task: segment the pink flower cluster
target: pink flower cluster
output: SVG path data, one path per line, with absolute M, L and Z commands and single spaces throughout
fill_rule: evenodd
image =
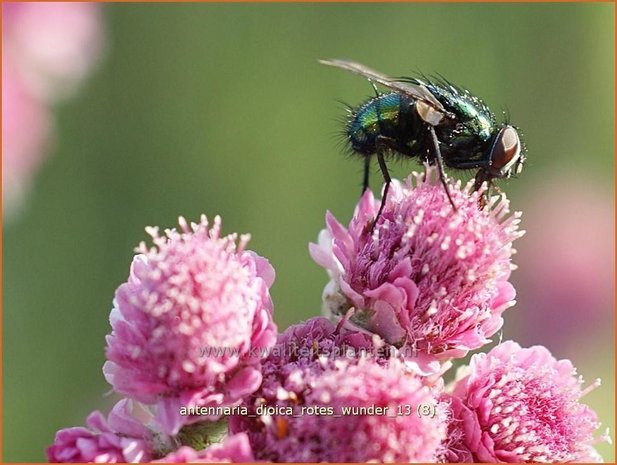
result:
M 49 462 L 81 462 L 110 463 L 137 462 L 146 462 L 151 461 L 155 447 L 155 437 L 152 431 L 145 426 L 133 416 L 131 401 L 124 399 L 115 405 L 107 419 L 99 411 L 91 412 L 86 421 L 86 425 L 90 428 L 76 427 L 60 430 L 56 435 L 55 442 L 47 451 Z
M 505 197 L 493 199 L 485 209 L 478 209 L 478 199 L 482 192 L 470 193 L 471 183 L 462 189 L 457 185 L 451 189 L 451 196 L 458 209 L 455 213 L 442 187 L 431 178 L 433 171 L 429 171 L 428 179 L 419 174 L 403 183 L 394 181 L 381 216 L 373 229 L 369 228 L 379 209 L 381 203 L 367 190 L 362 198 L 347 229 L 343 227 L 329 212 L 326 217 L 328 229 L 319 234 L 319 245 L 311 244 L 310 251 L 315 261 L 327 270 L 331 280 L 324 290 L 325 310 L 336 318 L 347 318 L 347 325 L 377 333 L 387 342 L 398 347 L 405 347 L 420 360 L 426 361 L 426 370 L 437 370 L 434 361 L 463 357 L 471 350 L 480 348 L 503 326 L 502 312 L 514 304 L 515 291 L 508 279 L 513 268 L 510 259 L 513 252 L 512 241 L 523 234 L 518 230 L 519 214 L 508 217 L 508 203 Z
M 158 458 L 167 461 L 194 461 L 249 460 L 251 456 L 245 436 L 231 437 L 222 445 L 213 445 L 204 451 L 183 449 L 145 447 L 152 442 L 148 437 L 170 437 L 171 444 L 175 444 L 181 428 L 197 422 L 218 420 L 218 416 L 182 415 L 181 408 L 233 406 L 255 391 L 262 382 L 261 361 L 275 342 L 277 330 L 272 317 L 273 308 L 269 290 L 274 280 L 274 271 L 267 260 L 245 248 L 250 236 L 221 235 L 221 219 L 216 216 L 213 226 L 204 215 L 199 223 L 189 224 L 180 217 L 180 230 L 168 230 L 160 236 L 157 228 L 147 228 L 155 245 L 149 248 L 143 242 L 136 250 L 128 280 L 118 288 L 110 316 L 112 331 L 107 337 L 107 361 L 103 369 L 106 378 L 115 391 L 143 404 L 154 412 L 136 436 L 118 428 L 93 425 L 97 430 L 71 429 L 59 431 L 53 446 L 48 449 L 48 458 L 53 461 L 90 461 L 96 459 L 143 462 Z M 137 437 L 142 441 L 125 445 L 127 438 Z M 80 435 L 92 437 L 86 448 Z M 126 455 L 125 447 L 130 447 L 132 455 Z M 171 452 L 166 459 L 163 452 Z
M 380 219 L 374 224 L 379 205 L 370 192 L 363 196 L 347 229 L 328 214 L 327 227 L 310 253 L 331 277 L 322 295 L 327 317 L 316 317 L 288 328 L 277 336 L 269 290 L 275 274 L 267 260 L 246 249 L 248 236 L 222 235 L 218 216 L 211 226 L 205 217 L 191 226 L 181 217 L 179 230 L 148 229 L 155 246 L 139 246 L 127 282 L 118 287 L 111 313 L 104 374 L 116 392 L 133 399 L 120 401 L 107 420 L 97 411 L 88 418 L 87 427 L 60 430 L 48 452 L 49 461 L 146 462 L 436 462 L 601 462 L 593 444 L 611 439 L 595 435 L 600 425 L 594 412 L 580 400 L 598 381 L 586 389 L 569 360 L 557 360 L 543 347 L 522 348 L 511 340 L 472 357 L 469 367 L 461 367 L 456 381 L 446 387 L 442 377 L 455 359 L 482 347 L 503 326 L 502 312 L 513 304 L 514 290 L 509 281 L 513 240 L 520 236 L 518 214 L 509 215 L 505 195 L 493 197 L 485 207 L 478 202 L 484 191 L 471 192 L 471 184 L 449 183 L 455 211 L 429 166 L 425 173 L 394 184 Z M 129 406 L 141 404 L 149 413 L 138 418 Z M 219 413 L 202 413 L 203 407 Z
M 13 210 L 17 207 L 48 148 L 52 127 L 51 105 L 70 96 L 89 73 L 99 59 L 103 46 L 103 30 L 99 5 L 91 3 L 32 3 L 2 2 L 2 101 L 3 205 L 4 211 Z
M 258 392 L 249 398 L 246 403 L 250 412 L 256 412 L 256 416 L 240 416 L 231 418 L 230 427 L 231 432 L 248 432 L 257 459 L 276 462 L 368 462 L 420 462 L 435 461 L 441 452 L 447 426 L 444 404 L 437 401 L 441 386 L 433 386 L 424 378 L 418 375 L 400 358 L 386 359 L 377 342 L 364 334 L 336 328 L 326 318 L 315 318 L 289 328 L 279 337 L 279 342 L 263 365 L 264 381 Z M 431 406 L 437 410 L 435 418 L 423 417 L 400 410 L 402 406 L 416 406 L 420 404 Z M 281 406 L 292 411 L 259 414 L 259 406 Z M 362 412 L 370 406 L 381 409 L 384 413 L 376 415 Z M 355 409 L 355 413 L 346 414 L 345 409 Z
M 180 415 L 180 406 L 194 407 L 231 405 L 255 391 L 261 383 L 260 358 L 256 355 L 272 346 L 276 338 L 276 327 L 272 319 L 272 303 L 268 291 L 274 280 L 274 271 L 268 261 L 252 252 L 244 250 L 249 236 L 243 236 L 237 246 L 237 235 L 221 237 L 219 216 L 211 229 L 203 216 L 201 222 L 190 227 L 181 217 L 181 231 L 170 230 L 160 237 L 156 228 L 149 228 L 156 247 L 149 249 L 142 243 L 132 264 L 129 280 L 118 288 L 110 317 L 112 332 L 107 338 L 107 362 L 104 367 L 105 377 L 117 392 L 157 407 L 157 421 L 166 433 L 176 434 L 187 420 Z M 226 350 L 205 355 L 205 349 L 222 348 Z M 190 423 L 204 419 L 192 416 Z
M 461 454 L 465 460 L 485 463 L 502 462 L 600 462 L 601 458 L 592 446 L 595 440 L 593 435 L 599 424 L 595 413 L 587 406 L 579 402 L 580 398 L 595 385 L 585 390 L 581 388 L 583 382 L 569 360 L 556 360 L 545 347 L 539 346 L 524 349 L 512 341 L 506 341 L 486 354 L 477 354 L 472 357 L 467 375 L 456 381 L 451 394 L 445 397 L 451 401 L 453 416 L 451 438 L 458 438 L 450 448 L 451 452 L 450 461 Z

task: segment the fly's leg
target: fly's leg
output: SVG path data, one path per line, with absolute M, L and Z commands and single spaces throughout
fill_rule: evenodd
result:
M 490 199 L 491 188 L 492 189 L 494 188 L 497 192 L 501 193 L 501 189 L 492 182 L 493 178 L 486 170 L 480 169 L 476 175 L 473 188 L 473 192 L 478 191 L 481 187 L 484 182 L 486 182 L 487 186 L 486 190 L 483 194 L 479 199 L 479 203 L 481 210 L 485 207 Z
M 444 188 L 446 192 L 448 199 L 455 211 L 457 211 L 457 208 L 452 199 L 450 193 L 448 185 L 446 179 L 445 174 L 445 170 L 441 153 L 438 140 L 433 126 L 429 124 L 429 130 L 431 134 L 434 148 L 438 171 L 440 181 Z
M 488 172 L 491 166 L 491 161 L 490 159 L 478 161 L 467 161 L 455 159 L 451 161 L 453 165 L 460 169 L 469 169 L 480 168 L 476 174 L 472 191 L 475 192 L 479 190 L 485 181 L 487 184 L 487 188 L 483 195 L 479 199 L 479 203 L 481 210 L 485 207 L 490 198 L 491 190 L 494 189 L 498 192 L 502 191 L 492 182 L 495 177 Z
M 385 183 L 384 190 L 379 211 L 375 220 L 374 224 L 376 224 L 382 212 L 385 205 L 390 185 L 391 179 L 386 165 L 383 156 L 383 151 L 378 151 L 377 156 L 378 162 L 384 178 Z
M 387 197 L 389 190 L 391 179 L 384 157 L 384 153 L 389 147 L 389 139 L 384 137 L 379 136 L 377 139 L 377 153 L 376 153 L 379 166 L 383 176 L 385 184 L 380 207 L 377 215 L 373 223 L 371 230 L 374 229 L 377 222 L 380 217 L 384 207 L 386 203 Z
M 369 185 L 370 160 L 370 156 L 365 156 L 364 163 L 364 175 L 363 180 L 362 195 L 368 189 Z
M 379 98 L 380 94 L 374 82 L 370 80 L 369 81 L 371 84 L 376 95 L 377 98 L 378 96 Z

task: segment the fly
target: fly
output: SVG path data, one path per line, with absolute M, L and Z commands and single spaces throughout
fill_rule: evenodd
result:
M 508 178 L 521 172 L 526 157 L 516 128 L 508 123 L 498 124 L 493 113 L 479 98 L 443 79 L 434 80 L 411 78 L 392 78 L 353 61 L 333 59 L 319 61 L 323 64 L 340 68 L 365 77 L 373 84 L 376 95 L 358 107 L 351 110 L 345 133 L 352 152 L 364 158 L 363 192 L 368 188 L 371 156 L 376 155 L 385 184 L 381 205 L 374 223 L 379 219 L 385 204 L 391 180 L 385 158 L 389 155 L 397 155 L 421 160 L 437 167 L 439 178 L 454 209 L 456 209 L 446 182 L 445 167 L 462 170 L 467 169 L 477 169 L 473 190 L 478 190 L 485 181 L 488 185 L 487 196 L 494 179 Z M 390 92 L 378 92 L 375 83 L 388 88 Z

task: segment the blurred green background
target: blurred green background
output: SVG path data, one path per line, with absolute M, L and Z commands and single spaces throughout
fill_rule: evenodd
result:
M 176 226 L 179 214 L 194 220 L 202 213 L 222 216 L 224 232 L 251 232 L 251 248 L 272 261 L 278 275 L 272 291 L 279 328 L 320 313 L 320 296 L 327 279 L 325 272 L 310 260 L 306 244 L 316 239 L 328 208 L 343 222 L 348 221 L 360 193 L 362 162 L 343 156 L 338 136 L 343 108 L 338 99 L 355 105 L 373 93 L 368 83 L 355 75 L 318 65 L 317 58 L 348 57 L 395 76 L 438 72 L 482 97 L 498 116 L 507 108 L 512 122 L 521 128 L 530 160 L 520 178 L 503 184 L 515 210 L 539 210 L 522 223 L 528 234 L 518 243 L 520 269 L 513 273 L 520 304 L 506 312 L 503 338 L 547 345 L 558 358 L 570 357 L 588 382 L 601 376 L 604 385 L 585 398 L 598 413 L 603 424 L 614 430 L 613 317 L 614 27 L 613 4 L 105 4 L 107 55 L 76 97 L 56 108 L 56 147 L 38 175 L 24 210 L 3 227 L 3 448 L 5 461 L 41 461 L 57 429 L 82 424 L 92 409 L 108 410 L 115 400 L 101 374 L 109 313 L 115 288 L 126 279 L 135 244 L 146 238 L 145 225 Z M 577 307 L 542 299 L 545 292 L 560 295 L 561 272 L 573 278 L 582 303 Z M 569 250 L 602 262 L 588 264 L 590 274 L 561 262 Z M 544 215 L 557 210 L 554 242 L 533 242 L 545 230 Z M 598 194 L 577 210 L 569 210 L 571 192 L 575 199 L 591 191 Z M 419 166 L 412 162 L 391 164 L 395 175 L 400 178 Z M 584 294 L 598 282 L 603 298 L 593 305 Z M 604 443 L 598 446 L 606 461 L 614 461 L 613 447 Z M 563 193 L 563 210 L 547 202 L 549 185 L 558 205 Z M 560 219 L 580 227 L 571 240 L 569 234 Z M 380 185 L 376 165 L 371 178 L 373 189 Z M 550 257 L 549 273 L 536 268 Z M 587 253 L 597 243 L 604 244 L 599 254 Z M 597 215 L 587 215 L 587 206 L 600 209 Z M 556 282 L 543 284 L 553 269 Z M 582 195 L 571 187 L 580 181 Z

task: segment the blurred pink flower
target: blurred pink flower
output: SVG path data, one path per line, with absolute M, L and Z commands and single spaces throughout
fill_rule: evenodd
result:
M 50 462 L 61 462 L 82 463 L 89 462 L 106 463 L 147 462 L 151 460 L 154 448 L 154 437 L 150 430 L 137 420 L 133 415 L 133 407 L 131 401 L 123 399 L 114 406 L 107 419 L 98 411 L 94 411 L 88 416 L 86 423 L 89 429 L 81 427 L 65 428 L 56 433 L 54 444 L 47 449 L 47 457 Z
M 479 192 L 471 193 L 471 183 L 461 190 L 460 183 L 449 183 L 451 195 L 458 211 L 453 210 L 443 187 L 435 179 L 435 170 L 427 167 L 426 180 L 419 173 L 409 177 L 405 183 L 393 181 L 385 207 L 373 231 L 371 227 L 380 205 L 369 190 L 361 198 L 348 228 L 343 227 L 329 212 L 326 217 L 327 229 L 320 232 L 319 245 L 311 244 L 310 251 L 314 260 L 328 271 L 331 280 L 324 290 L 324 309 L 337 318 L 349 318 L 346 323 L 378 334 L 391 344 L 409 349 L 428 373 L 434 369 L 427 363 L 463 356 L 489 342 L 488 338 L 502 327 L 502 311 L 514 304 L 514 289 L 508 280 L 511 270 L 512 241 L 523 234 L 518 230 L 519 212 L 509 217 L 508 202 L 504 195 L 493 198 L 486 208 L 480 209 L 478 205 Z
M 573 354 L 578 353 L 581 343 L 604 336 L 604 330 L 611 330 L 605 335 L 612 339 L 613 318 L 615 298 L 615 235 L 613 193 L 607 188 L 602 188 L 597 179 L 589 179 L 576 175 L 562 175 L 545 179 L 535 188 L 531 187 L 526 191 L 529 198 L 523 200 L 529 233 L 518 245 L 517 261 L 524 272 L 517 273 L 514 280 L 519 290 L 521 308 L 534 308 L 533 312 L 516 314 L 510 323 L 520 328 L 515 338 L 525 344 L 541 343 L 560 353 Z
M 254 462 L 254 457 L 247 435 L 243 433 L 239 433 L 225 438 L 222 443 L 212 445 L 201 451 L 197 451 L 190 447 L 184 446 L 155 462 L 164 463 L 222 463 L 226 462 L 233 463 L 239 463 Z
M 150 250 L 142 242 L 132 263 L 129 279 L 117 289 L 110 318 L 113 332 L 107 336 L 107 361 L 104 367 L 105 377 L 116 391 L 157 407 L 156 420 L 165 432 L 175 435 L 183 425 L 209 419 L 201 416 L 182 416 L 179 407 L 212 407 L 233 405 L 256 390 L 262 381 L 261 360 L 276 340 L 276 327 L 272 319 L 272 304 L 268 289 L 274 281 L 274 271 L 267 260 L 244 248 L 250 236 L 242 236 L 237 246 L 237 235 L 221 236 L 221 220 L 216 216 L 212 229 L 203 215 L 200 223 L 190 226 L 180 217 L 181 231 L 167 230 L 165 236 L 158 236 L 158 228 L 147 228 L 155 245 Z
M 89 73 L 99 59 L 103 48 L 103 33 L 101 7 L 94 3 L 54 2 L 35 2 L 17 3 L 3 3 L 3 55 L 8 55 L 13 66 L 19 70 L 34 95 L 47 102 L 51 102 L 69 96 Z
M 458 457 L 468 459 L 471 454 L 476 462 L 490 463 L 497 462 L 598 462 L 602 461 L 592 445 L 599 440 L 608 440 L 607 436 L 597 439 L 592 435 L 599 426 L 595 412 L 578 400 L 600 382 L 582 390 L 582 378 L 576 376 L 576 371 L 569 360 L 556 360 L 545 347 L 539 346 L 523 349 L 516 343 L 509 341 L 497 346 L 488 353 L 473 355 L 467 375 L 455 383 L 450 399 L 452 415 L 448 445 L 453 452 L 445 456 L 451 461 Z
M 434 397 L 439 388 L 431 388 L 398 357 L 387 358 L 364 354 L 378 353 L 371 337 L 365 334 L 341 331 L 324 318 L 315 318 L 291 327 L 279 336 L 279 341 L 264 364 L 264 380 L 261 387 L 246 404 L 257 417 L 239 416 L 230 418 L 230 431 L 247 433 L 257 459 L 278 462 L 300 462 L 431 461 L 437 456 L 446 431 L 445 418 Z M 389 415 L 359 414 L 343 414 L 343 407 L 373 407 L 389 407 Z M 415 410 L 399 415 L 399 406 L 411 406 L 414 410 L 421 403 L 432 406 L 436 417 L 418 417 Z M 292 409 L 293 415 L 283 412 L 258 412 L 260 406 Z M 324 410 L 319 413 L 301 410 L 308 407 L 331 408 L 331 412 Z
M 20 203 L 29 188 L 31 178 L 42 159 L 47 148 L 51 124 L 48 108 L 30 94 L 16 70 L 9 62 L 7 57 L 3 54 L 2 63 L 2 147 L 3 155 L 2 172 L 3 194 L 3 210 L 11 212 L 19 208 Z
M 75 3 L 3 2 L 2 7 L 2 96 L 3 207 L 3 211 L 10 214 L 17 210 L 39 165 L 48 151 L 52 127 L 49 105 L 72 94 L 90 71 L 100 57 L 103 46 L 103 37 L 100 6 L 93 3 Z

